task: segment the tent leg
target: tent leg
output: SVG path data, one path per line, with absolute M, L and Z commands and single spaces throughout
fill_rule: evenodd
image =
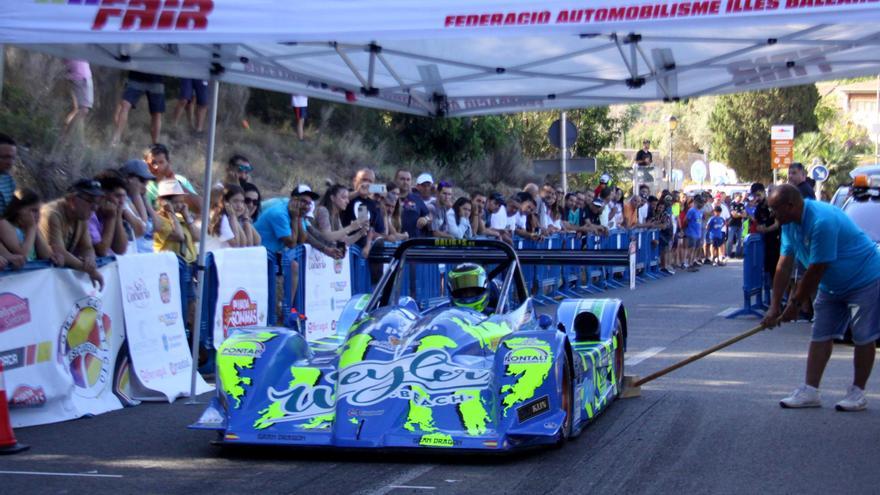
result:
M 205 293 L 205 271 L 204 267 L 206 254 L 205 250 L 206 246 L 205 242 L 209 220 L 212 182 L 212 170 L 215 142 L 219 88 L 219 81 L 212 77 L 209 84 L 210 96 L 210 106 L 208 128 L 208 136 L 203 187 L 202 217 L 198 258 L 197 264 L 199 268 L 197 272 L 198 290 L 195 311 L 195 317 L 192 332 L 192 363 L 191 384 L 188 404 L 198 404 L 196 397 L 196 387 L 198 368 L 198 359 L 201 327 L 202 323 L 202 303 Z

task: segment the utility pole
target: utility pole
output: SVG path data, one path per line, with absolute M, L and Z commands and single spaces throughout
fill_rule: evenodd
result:
M 561 113 L 561 127 L 560 131 L 561 135 L 561 154 L 562 152 L 561 161 L 561 170 L 563 193 L 566 196 L 568 192 L 567 183 L 567 156 L 568 152 L 567 141 L 567 112 L 563 111 Z

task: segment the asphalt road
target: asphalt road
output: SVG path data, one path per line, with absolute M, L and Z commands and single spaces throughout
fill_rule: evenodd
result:
M 89 419 L 17 430 L 19 440 L 32 446 L 29 452 L 0 458 L 0 486 L 5 494 L 40 493 L 151 493 L 174 494 L 215 493 L 357 493 L 361 494 L 456 493 L 871 493 L 880 492 L 880 397 L 877 376 L 869 386 L 869 411 L 844 414 L 833 409 L 851 379 L 851 347 L 837 345 L 823 384 L 824 408 L 808 410 L 782 410 L 777 401 L 802 382 L 809 331 L 807 323 L 796 323 L 759 334 L 642 387 L 642 397 L 617 401 L 579 437 L 562 448 L 524 453 L 509 458 L 324 452 L 279 450 L 221 451 L 209 444 L 214 433 L 185 430 L 201 413 L 201 407 L 183 404 L 147 404 Z M 641 285 L 636 291 L 618 290 L 606 295 L 624 299 L 630 318 L 627 372 L 643 376 L 753 327 L 755 319 L 726 320 L 718 314 L 741 303 L 741 266 L 733 264 L 724 268 L 708 268 Z

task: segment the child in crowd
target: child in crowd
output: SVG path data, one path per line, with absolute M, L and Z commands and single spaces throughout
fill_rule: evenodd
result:
M 710 254 L 713 266 L 725 265 L 721 257 L 722 253 L 721 248 L 724 242 L 724 235 L 723 230 L 725 222 L 721 215 L 723 209 L 719 206 L 715 206 L 713 210 L 713 215 L 709 220 L 707 226 L 709 242 L 710 242 Z
M 158 198 L 159 209 L 156 215 L 156 222 L 154 236 L 154 251 L 169 251 L 175 253 L 188 264 L 194 263 L 198 257 L 194 242 L 198 241 L 199 233 L 193 224 L 195 220 L 189 211 L 185 201 L 186 192 L 176 179 L 164 180 L 159 183 Z
M 692 272 L 698 270 L 697 266 L 702 238 L 702 209 L 703 205 L 701 200 L 695 199 L 687 212 L 686 217 L 685 235 L 687 246 L 686 258 L 684 264 L 685 269 Z
M 22 188 L 16 191 L 8 205 L 3 217 L 0 221 L 0 247 L 4 247 L 3 257 L 13 261 L 13 266 L 20 267 L 25 261 L 48 260 L 59 266 L 63 265 L 65 259 L 59 254 L 54 254 L 39 230 L 39 224 L 41 201 L 37 193 L 29 189 Z M 7 251 L 10 256 L 5 256 Z

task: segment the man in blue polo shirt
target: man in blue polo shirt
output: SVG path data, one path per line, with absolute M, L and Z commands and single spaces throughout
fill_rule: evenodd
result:
M 842 337 L 847 327 L 851 324 L 854 344 L 854 378 L 845 398 L 836 404 L 836 409 L 842 411 L 860 411 L 866 408 L 865 388 L 875 357 L 875 342 L 880 335 L 880 254 L 875 244 L 839 209 L 819 201 L 806 201 L 796 187 L 788 184 L 777 187 L 767 202 L 782 226 L 781 255 L 776 269 L 771 305 L 762 323 L 770 328 L 797 318 L 798 310 L 809 302 L 810 294 L 819 289 L 814 304 L 814 319 L 811 342 L 808 353 L 805 383 L 779 403 L 783 408 L 821 407 L 818 388 L 825 368 L 831 356 L 834 338 Z M 781 310 L 781 297 L 790 278 L 795 259 L 808 268 L 784 310 Z

